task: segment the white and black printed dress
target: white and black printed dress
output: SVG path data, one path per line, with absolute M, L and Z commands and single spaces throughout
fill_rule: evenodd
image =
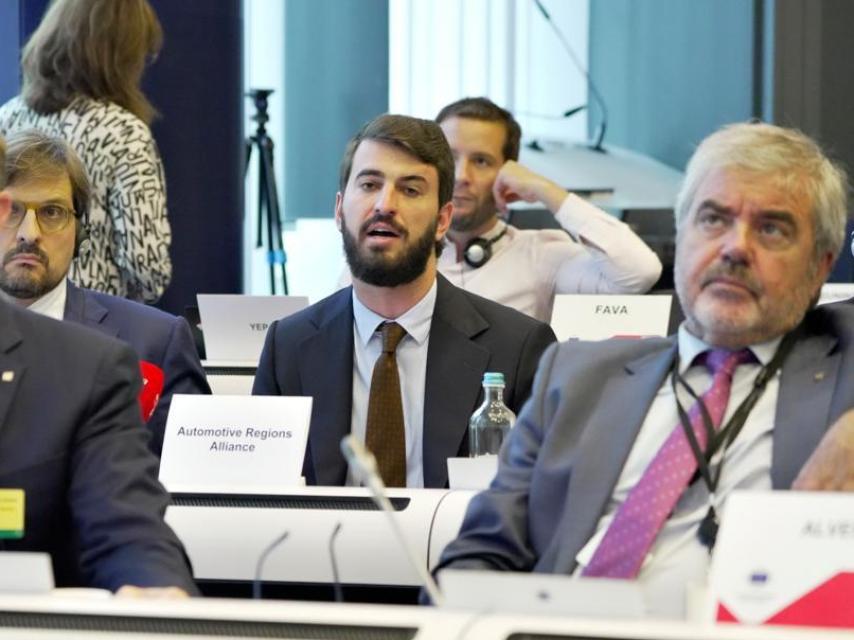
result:
M 171 232 L 166 210 L 165 180 L 160 156 L 148 126 L 131 113 L 115 104 L 79 97 L 63 110 L 47 115 L 40 115 L 28 107 L 21 97 L 15 97 L 0 108 L 0 133 L 5 134 L 19 130 L 36 129 L 49 135 L 64 138 L 79 154 L 87 170 L 92 186 L 89 226 L 90 247 L 73 261 L 70 273 L 71 280 L 80 286 L 145 302 L 154 302 L 162 295 L 171 278 L 171 261 L 169 255 Z

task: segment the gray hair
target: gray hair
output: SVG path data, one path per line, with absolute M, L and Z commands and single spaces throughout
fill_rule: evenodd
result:
M 815 241 L 815 256 L 830 252 L 834 258 L 840 253 L 844 241 L 848 211 L 847 207 L 848 183 L 845 171 L 825 156 L 818 144 L 801 131 L 763 123 L 738 123 L 722 127 L 702 141 L 688 163 L 684 180 L 676 201 L 675 215 L 677 230 L 690 210 L 700 184 L 712 170 L 722 168 L 773 176 L 781 181 L 784 189 L 805 191 L 812 206 Z

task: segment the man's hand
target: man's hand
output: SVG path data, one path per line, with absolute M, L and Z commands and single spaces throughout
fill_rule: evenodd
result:
M 179 587 L 140 587 L 129 585 L 124 585 L 117 591 L 115 595 L 121 597 L 144 599 L 182 599 L 189 598 L 189 594 Z
M 793 490 L 825 491 L 854 491 L 854 408 L 845 413 L 832 425 L 806 463 L 792 485 Z
M 553 213 L 557 212 L 567 195 L 567 191 L 552 181 L 532 171 L 512 160 L 508 160 L 502 167 L 497 176 L 493 185 L 493 194 L 497 209 L 506 213 L 508 204 L 521 200 L 528 202 L 541 202 Z

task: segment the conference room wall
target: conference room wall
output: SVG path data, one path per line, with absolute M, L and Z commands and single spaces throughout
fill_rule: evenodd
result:
M 608 105 L 610 126 L 606 141 L 644 153 L 681 170 L 699 141 L 724 123 L 754 118 L 798 128 L 815 137 L 851 171 L 854 166 L 854 85 L 851 81 L 850 61 L 854 55 L 854 40 L 850 36 L 850 26 L 854 21 L 854 4 L 848 0 L 662 0 L 590 0 L 590 70 Z M 854 261 L 847 242 L 830 280 L 854 281 Z M 589 118 L 591 130 L 598 124 L 597 110 Z

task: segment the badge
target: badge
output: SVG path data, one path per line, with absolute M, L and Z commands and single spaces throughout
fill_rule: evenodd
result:
M 0 539 L 8 539 L 12 538 L 17 539 L 22 538 L 24 534 L 24 509 L 25 495 L 23 489 L 0 489 Z

